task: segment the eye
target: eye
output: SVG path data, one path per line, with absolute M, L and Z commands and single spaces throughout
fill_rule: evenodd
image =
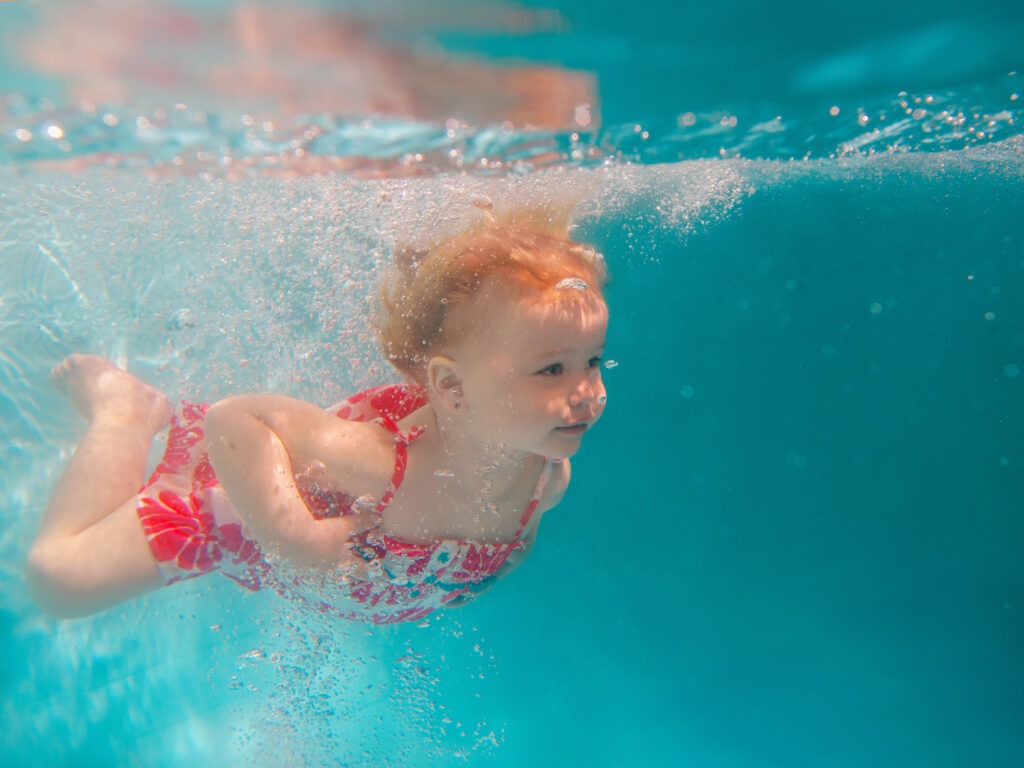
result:
M 588 368 L 596 368 L 600 366 L 603 361 L 601 357 L 597 356 L 588 359 Z
M 537 372 L 539 375 L 550 376 L 556 376 L 562 374 L 564 371 L 564 367 L 562 363 L 555 363 L 544 368 Z

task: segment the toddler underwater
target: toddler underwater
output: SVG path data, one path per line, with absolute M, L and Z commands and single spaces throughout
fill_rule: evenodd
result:
M 184 402 L 176 411 L 160 392 L 101 357 L 74 354 L 55 367 L 52 377 L 89 425 L 55 489 L 28 561 L 28 580 L 45 610 L 62 618 L 87 615 L 166 584 L 218 570 L 250 590 L 268 586 L 284 591 L 297 579 L 332 582 L 331 598 L 312 601 L 316 610 L 375 623 L 417 621 L 440 608 L 466 602 L 523 561 L 532 546 L 542 516 L 561 501 L 570 480 L 570 459 L 601 415 L 607 398 L 600 373 L 609 313 L 602 292 L 606 277 L 603 258 L 589 247 L 571 241 L 566 218 L 541 211 L 519 211 L 499 218 L 487 209 L 485 221 L 427 249 L 400 249 L 382 290 L 379 331 L 385 355 L 406 383 L 374 387 L 326 410 L 306 402 L 274 394 L 240 395 L 209 406 Z M 170 423 L 165 455 L 146 482 L 146 463 L 152 441 Z

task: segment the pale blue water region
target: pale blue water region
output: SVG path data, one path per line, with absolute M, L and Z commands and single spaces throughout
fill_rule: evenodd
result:
M 537 766 L 1019 766 L 1024 755 L 1024 180 L 1019 77 L 1002 35 L 1020 21 L 1016 10 L 982 5 L 971 27 L 936 4 L 931 22 L 915 24 L 904 10 L 884 32 L 874 18 L 792 48 L 796 34 L 763 4 L 747 20 L 779 33 L 754 35 L 705 7 L 673 36 L 660 9 L 643 26 L 634 15 L 614 29 L 597 4 L 560 6 L 572 26 L 555 56 L 529 53 L 551 36 L 452 35 L 444 44 L 502 57 L 502 48 L 605 74 L 604 128 L 537 131 L 368 116 L 283 117 L 272 129 L 245 124 L 239 111 L 60 101 L 50 80 L 29 68 L 6 79 L 0 123 L 0 560 L 0 681 L 5 765 Z M 395 240 L 466 217 L 483 194 L 496 201 L 578 197 L 581 235 L 605 252 L 612 272 L 607 414 L 574 462 L 570 497 L 547 518 L 528 563 L 478 601 L 415 626 L 376 628 L 327 622 L 275 594 L 246 594 L 216 575 L 167 589 L 89 620 L 59 624 L 42 616 L 28 598 L 19 572 L 49 489 L 82 427 L 45 382 L 49 367 L 72 349 L 105 353 L 174 394 L 209 399 L 248 389 L 275 389 L 325 403 L 386 376 L 365 321 L 380 263 Z M 765 102 L 744 91 L 736 61 L 709 69 L 703 90 L 677 84 L 678 51 L 714 63 L 691 43 L 701 30 L 720 52 L 788 45 L 792 55 L 756 76 Z M 421 173 L 413 178 L 278 175 L 281 157 L 300 147 L 313 156 L 371 157 Z M 978 42 L 972 57 L 897 57 L 898 40 L 939 41 L 939 28 Z M 645 40 L 654 52 L 634 99 L 609 73 Z

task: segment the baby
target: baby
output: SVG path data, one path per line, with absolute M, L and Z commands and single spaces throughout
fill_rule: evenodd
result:
M 603 258 L 568 239 L 568 227 L 523 211 L 516 217 L 489 220 L 425 252 L 402 252 L 382 291 L 380 333 L 385 354 L 408 383 L 375 387 L 329 409 L 270 393 L 231 397 L 209 406 L 186 403 L 174 414 L 166 396 L 103 358 L 74 354 L 55 367 L 53 378 L 88 422 L 87 432 L 57 484 L 28 559 L 28 581 L 45 610 L 62 618 L 86 615 L 165 584 L 216 570 L 251 589 L 275 584 L 275 558 L 330 578 L 344 598 L 318 607 L 344 617 L 382 623 L 419 620 L 443 606 L 463 603 L 523 560 L 532 545 L 541 516 L 561 500 L 570 481 L 570 461 L 585 434 L 602 415 L 606 398 L 600 370 L 608 320 Z M 170 422 L 163 460 L 145 483 L 145 469 L 151 441 Z

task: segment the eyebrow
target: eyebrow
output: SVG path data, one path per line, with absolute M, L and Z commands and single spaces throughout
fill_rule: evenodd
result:
M 558 357 L 562 356 L 570 351 L 568 348 L 558 348 L 549 350 L 535 356 L 538 360 L 542 359 Z M 604 339 L 601 344 L 591 348 L 586 349 L 598 349 L 603 350 L 606 346 L 606 342 Z

